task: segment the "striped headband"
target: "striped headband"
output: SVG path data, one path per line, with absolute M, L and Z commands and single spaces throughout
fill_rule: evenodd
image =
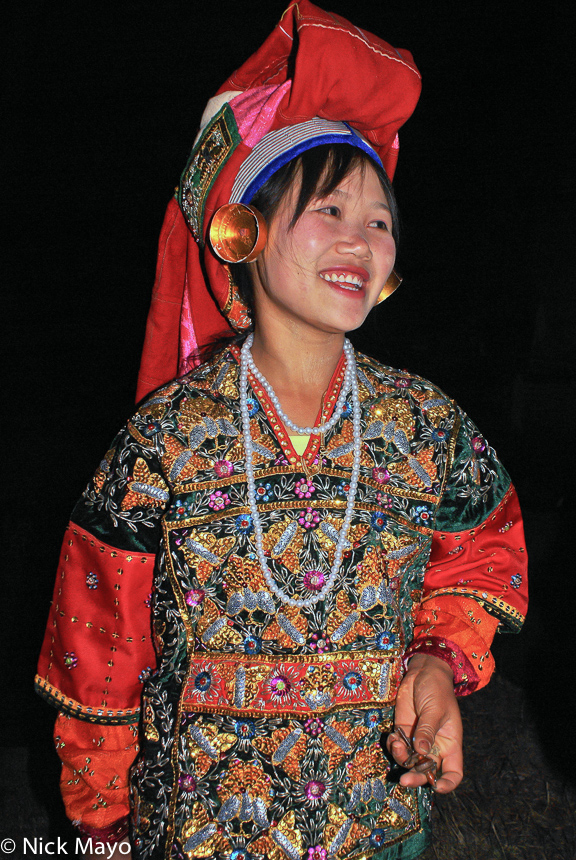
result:
M 361 135 L 345 122 L 331 121 L 316 117 L 306 122 L 288 126 L 266 134 L 256 145 L 241 166 L 232 188 L 229 202 L 249 204 L 263 184 L 279 169 L 304 151 L 323 144 L 346 143 L 364 151 L 381 167 L 382 163 L 376 151 Z

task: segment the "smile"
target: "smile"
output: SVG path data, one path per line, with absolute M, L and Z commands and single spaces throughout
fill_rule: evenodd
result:
M 344 273 L 336 274 L 337 273 L 328 274 L 320 273 L 320 277 L 326 281 L 337 284 L 340 287 L 352 291 L 357 291 L 363 287 L 363 280 L 359 275 L 349 274 L 344 275 Z

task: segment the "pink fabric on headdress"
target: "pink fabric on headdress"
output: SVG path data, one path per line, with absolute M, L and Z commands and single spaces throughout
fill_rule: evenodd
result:
M 281 85 L 263 86 L 248 90 L 230 101 L 230 106 L 233 110 L 239 131 L 245 145 L 252 149 L 270 129 L 274 121 L 278 106 L 284 96 L 289 90 L 292 82 L 288 80 Z

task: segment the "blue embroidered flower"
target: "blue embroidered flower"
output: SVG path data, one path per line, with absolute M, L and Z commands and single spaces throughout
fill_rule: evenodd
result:
M 151 438 L 157 433 L 161 432 L 162 428 L 161 424 L 157 420 L 151 419 L 140 430 L 141 434 L 146 438 Z
M 240 739 L 247 740 L 252 739 L 256 733 L 255 723 L 251 720 L 247 719 L 245 720 L 236 720 L 234 724 L 234 729 L 236 734 Z
M 240 848 L 232 851 L 229 856 L 229 860 L 253 860 L 253 855 L 244 848 Z
M 412 513 L 415 522 L 420 524 L 426 525 L 430 524 L 431 520 L 431 513 L 428 507 L 423 505 L 415 508 Z
M 347 497 L 347 496 L 350 491 L 350 482 L 342 480 L 339 484 L 337 488 L 338 495 L 343 497 Z
M 512 587 L 516 589 L 519 588 L 522 583 L 522 578 L 521 574 L 517 573 L 511 576 L 510 583 Z
M 253 532 L 253 521 L 251 515 L 247 514 L 241 514 L 236 518 L 235 522 L 237 530 L 242 534 L 246 535 Z
M 247 402 L 249 416 L 251 417 L 259 410 L 259 405 L 257 401 L 253 398 L 248 398 L 246 402 Z
M 86 575 L 86 584 L 89 589 L 95 589 L 98 587 L 99 581 L 97 574 L 91 571 Z
M 138 678 L 139 682 L 143 684 L 151 675 L 152 674 L 152 670 L 149 666 L 144 669 L 141 672 Z
M 191 509 L 191 501 L 187 500 L 180 500 L 175 503 L 173 510 L 173 516 L 175 520 L 179 520 L 184 519 L 190 517 L 192 512 Z
M 381 847 L 385 841 L 385 833 L 384 829 L 380 828 L 376 828 L 371 831 L 369 841 L 371 846 L 377 848 Z
M 382 711 L 379 709 L 371 709 L 366 711 L 364 717 L 364 725 L 369 728 L 372 728 L 376 726 L 381 722 L 382 718 Z
M 386 630 L 379 633 L 376 637 L 375 643 L 377 648 L 380 650 L 390 650 L 395 646 L 396 642 L 396 634 L 391 631 Z
M 362 676 L 359 672 L 355 671 L 351 671 L 345 674 L 343 678 L 343 683 L 344 687 L 348 690 L 353 691 L 357 690 L 362 684 Z
M 212 681 L 210 673 L 206 671 L 200 671 L 196 676 L 194 680 L 194 684 L 195 688 L 201 692 L 207 692 L 210 688 Z
M 446 441 L 450 433 L 445 428 L 439 427 L 432 430 L 430 436 L 431 440 L 435 443 L 440 443 Z
M 374 511 L 371 516 L 371 527 L 377 532 L 382 532 L 386 528 L 387 522 L 387 518 L 383 511 Z
M 352 406 L 348 401 L 346 401 L 343 408 L 342 413 L 342 417 L 347 418 L 351 416 L 353 411 Z
M 262 642 L 261 638 L 250 634 L 246 636 L 243 642 L 243 649 L 246 654 L 259 654 L 261 650 L 262 646 Z
M 256 493 L 257 501 L 265 502 L 269 502 L 271 498 L 272 494 L 272 489 L 271 484 L 267 482 L 256 485 Z

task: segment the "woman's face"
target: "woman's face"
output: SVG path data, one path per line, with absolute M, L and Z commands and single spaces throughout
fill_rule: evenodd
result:
M 297 185 L 284 197 L 270 225 L 266 248 L 260 258 L 251 265 L 254 283 L 254 295 L 257 327 L 265 324 L 269 315 L 302 336 L 307 329 L 336 334 L 354 330 L 360 326 L 375 303 L 393 267 L 395 256 L 395 243 L 392 237 L 392 219 L 386 196 L 375 171 L 369 164 L 363 171 L 359 167 L 349 174 L 331 194 L 324 198 L 312 200 L 291 230 L 290 223 L 298 193 Z

